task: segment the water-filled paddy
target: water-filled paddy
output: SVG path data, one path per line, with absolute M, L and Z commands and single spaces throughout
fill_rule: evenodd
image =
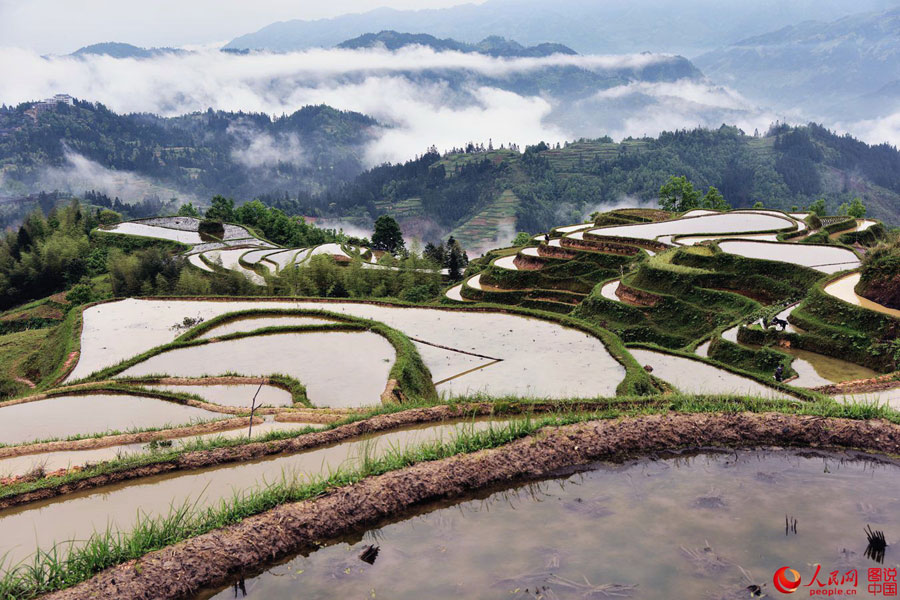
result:
M 144 385 L 148 388 L 196 395 L 212 403 L 227 406 L 250 408 L 255 395 L 256 397 L 256 406 L 293 406 L 293 401 L 291 393 L 281 388 L 269 385 L 248 384 L 184 385 L 170 385 Z
M 97 434 L 107 432 L 184 425 L 201 420 L 224 419 L 225 415 L 154 398 L 127 395 L 101 394 L 55 397 L 0 408 L 0 444 L 17 444 L 39 440 L 66 438 L 77 435 Z
M 557 227 L 556 231 L 563 233 L 570 233 L 586 229 L 593 227 L 593 223 L 586 223 L 582 224 L 579 224 L 561 227 Z
M 663 235 L 714 234 L 758 232 L 791 228 L 796 223 L 787 217 L 750 212 L 730 212 L 732 213 L 706 215 L 652 223 L 608 227 L 591 230 L 590 233 L 603 236 L 625 237 L 651 240 Z
M 860 264 L 859 258 L 851 251 L 844 248 L 812 245 L 771 243 L 751 241 L 723 241 L 718 244 L 721 251 L 754 259 L 763 259 L 791 263 L 812 268 L 825 273 L 832 273 L 857 268 Z
M 200 335 L 198 339 L 209 339 L 235 333 L 247 332 L 270 327 L 282 327 L 316 325 L 320 325 L 334 322 L 329 320 L 312 316 L 256 316 L 225 323 L 215 327 Z
M 130 455 L 150 452 L 149 444 L 143 443 L 119 445 L 93 449 L 49 452 L 0 459 L 0 476 L 24 475 L 39 467 L 49 472 L 63 468 L 99 463 Z M 322 424 L 292 422 L 288 423 L 276 421 L 267 416 L 268 421 L 253 425 L 252 434 L 253 438 L 277 431 L 296 431 L 307 427 L 322 428 Z M 176 438 L 171 438 L 174 447 L 179 447 L 189 442 L 218 438 L 231 439 L 248 437 L 249 430 L 245 427 L 220 432 Z
M 514 255 L 510 255 L 496 259 L 493 264 L 494 266 L 506 269 L 513 270 L 518 270 L 518 267 L 514 263 L 516 256 Z
M 180 334 L 171 326 L 187 317 L 209 319 L 220 314 L 256 308 L 293 308 L 326 310 L 380 321 L 417 339 L 458 349 L 503 359 L 502 363 L 449 382 L 440 389 L 450 394 L 485 391 L 494 395 L 515 394 L 552 398 L 613 396 L 625 373 L 624 368 L 611 357 L 600 340 L 583 332 L 546 321 L 494 312 L 466 312 L 434 309 L 378 306 L 364 303 L 270 302 L 233 301 L 223 302 L 152 300 L 129 299 L 95 306 L 84 311 L 81 357 L 70 379 L 85 376 L 97 370 L 171 341 Z M 270 375 L 275 369 L 260 374 Z
M 247 248 L 241 249 L 212 251 L 205 254 L 206 258 L 215 263 L 220 263 L 226 269 L 235 271 L 242 274 L 253 282 L 259 285 L 263 285 L 265 281 L 262 277 L 253 271 L 245 268 L 239 263 L 240 257 L 247 252 Z
M 730 234 L 715 236 L 689 236 L 679 237 L 673 241 L 678 245 L 695 245 L 704 242 L 718 240 L 724 237 L 732 239 L 778 242 L 777 234 L 771 234 L 761 234 L 731 235 Z
M 448 299 L 454 300 L 458 302 L 462 302 L 466 300 L 461 296 L 461 291 L 464 284 L 461 283 L 447 290 L 445 294 Z
M 344 467 L 353 469 L 367 452 L 374 457 L 396 448 L 412 446 L 439 439 L 448 440 L 461 428 L 486 429 L 490 424 L 484 421 L 451 425 L 432 425 L 359 438 L 351 442 L 288 456 L 282 456 L 246 463 L 152 477 L 73 494 L 0 512 L 0 529 L 3 533 L 3 550 L 9 552 L 8 561 L 18 561 L 33 553 L 36 545 L 46 550 L 56 542 L 87 539 L 93 531 L 119 528 L 130 529 L 139 512 L 148 515 L 168 515 L 172 506 L 179 507 L 186 503 L 204 507 L 232 498 L 235 492 L 244 492 L 269 484 L 280 482 L 283 478 L 303 480 Z
M 215 271 L 202 261 L 200 254 L 193 254 L 188 257 L 189 263 L 204 271 L 214 273 Z
M 123 222 L 103 231 L 114 233 L 163 239 L 192 245 L 202 243 L 200 235 L 195 231 L 187 231 L 164 227 L 155 226 L 132 222 Z
M 809 351 L 793 348 L 784 348 L 778 347 L 776 349 L 796 357 L 791 366 L 801 376 L 789 383 L 801 387 L 816 387 L 839 382 L 878 377 L 879 373 L 871 369 L 840 359 Z
M 278 334 L 216 342 L 199 346 L 177 349 L 154 356 L 128 369 L 120 375 L 127 377 L 138 377 L 156 374 L 163 374 L 175 377 L 196 377 L 234 373 L 252 376 L 264 376 L 279 373 L 291 376 L 303 382 L 307 389 L 308 397 L 315 406 L 354 407 L 378 404 L 395 357 L 394 349 L 386 339 L 377 334 L 369 332 L 311 332 Z
M 620 281 L 618 279 L 607 283 L 602 286 L 601 291 L 601 296 L 609 300 L 615 301 L 617 302 L 621 301 L 616 294 Z
M 791 398 L 772 388 L 763 385 L 751 379 L 734 374 L 730 372 L 699 361 L 653 351 L 632 348 L 628 350 L 641 365 L 650 365 L 653 369 L 652 374 L 670 383 L 683 393 L 696 394 L 736 394 L 773 398 Z
M 843 455 L 800 453 L 789 451 L 740 451 L 597 467 L 592 471 L 522 486 L 455 503 L 434 504 L 372 530 L 323 547 L 307 555 L 284 561 L 242 582 L 249 599 L 328 598 L 514 598 L 575 599 L 625 597 L 643 600 L 666 598 L 733 600 L 751 598 L 748 585 L 760 585 L 768 597 L 782 597 L 772 586 L 773 573 L 786 564 L 800 572 L 804 585 L 811 580 L 817 563 L 823 566 L 818 580 L 826 584 L 829 571 L 858 569 L 859 597 L 866 597 L 867 567 L 896 567 L 897 555 L 890 545 L 883 566 L 866 557 L 865 525 L 885 531 L 890 544 L 900 527 L 900 475 L 896 466 L 851 459 Z M 199 594 L 198 598 L 232 599 L 235 594 L 231 587 Z M 380 548 L 373 565 L 357 558 L 370 543 Z M 785 531 L 785 516 L 797 520 L 797 534 Z
M 900 318 L 900 310 L 890 308 L 874 302 L 855 293 L 855 288 L 860 279 L 860 273 L 853 273 L 828 284 L 824 289 L 825 292 L 849 303 L 878 312 Z

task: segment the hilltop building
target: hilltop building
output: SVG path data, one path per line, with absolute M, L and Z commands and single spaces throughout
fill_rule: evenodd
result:
M 74 99 L 72 96 L 65 94 L 56 94 L 54 96 L 35 103 L 32 107 L 25 111 L 25 114 L 29 116 L 36 122 L 40 114 L 53 110 L 55 110 L 59 104 L 64 104 L 70 106 L 74 105 Z

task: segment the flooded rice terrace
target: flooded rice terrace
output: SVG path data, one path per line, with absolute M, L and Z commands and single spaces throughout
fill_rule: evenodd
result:
M 288 480 L 303 481 L 344 468 L 356 468 L 365 456 L 379 457 L 391 451 L 439 440 L 448 441 L 463 429 L 470 431 L 485 430 L 498 421 L 479 420 L 408 428 L 356 438 L 352 441 L 289 455 L 278 455 L 259 460 L 210 468 L 159 475 L 76 493 L 0 511 L 0 530 L 2 537 L 0 552 L 4 569 L 32 555 L 37 547 L 48 551 L 56 543 L 61 556 L 67 553 L 69 539 L 82 544 L 95 531 L 102 532 L 108 529 L 130 531 L 140 516 L 158 517 L 167 515 L 181 506 L 209 507 L 247 491 Z
M 786 597 L 773 588 L 773 573 L 784 565 L 797 570 L 804 586 L 812 581 L 817 562 L 822 567 L 817 581 L 827 585 L 830 571 L 858 570 L 857 597 L 867 598 L 867 568 L 897 567 L 899 554 L 889 545 L 883 565 L 867 558 L 866 525 L 885 532 L 888 544 L 895 543 L 900 532 L 900 475 L 896 465 L 832 454 L 772 450 L 727 452 L 600 466 L 591 471 L 524 486 L 449 505 L 430 505 L 422 515 L 409 517 L 270 567 L 262 574 L 198 596 L 203 599 L 363 598 L 514 598 L 573 599 L 623 597 L 639 599 L 673 598 L 722 600 L 751 598 L 756 585 L 767 598 Z M 371 544 L 379 549 L 364 555 L 372 564 L 359 557 Z M 797 597 L 808 597 L 809 588 L 801 587 Z
M 186 317 L 209 319 L 221 314 L 258 308 L 317 309 L 375 320 L 401 331 L 415 341 L 503 361 L 444 383 L 438 390 L 449 395 L 484 392 L 497 396 L 509 394 L 550 398 L 612 396 L 625 375 L 625 368 L 612 357 L 599 339 L 583 332 L 546 321 L 492 312 L 464 312 L 424 308 L 391 307 L 349 302 L 181 301 L 128 299 L 94 306 L 85 311 L 80 358 L 68 382 L 175 339 L 182 331 L 172 327 Z M 332 333 L 324 334 L 295 334 L 297 344 L 275 350 L 271 339 L 257 338 L 211 344 L 206 351 L 189 347 L 191 364 L 184 363 L 185 355 L 168 352 L 131 368 L 125 375 L 152 374 L 195 376 L 230 370 L 243 375 L 295 374 L 307 387 L 313 404 L 328 402 L 314 391 L 315 382 L 300 371 L 310 371 L 305 363 L 321 351 L 307 343 L 311 336 L 328 336 L 329 346 L 339 353 L 322 370 L 312 370 L 310 377 L 319 381 L 330 378 L 346 384 L 346 372 L 356 372 L 357 365 L 386 365 L 376 395 L 361 395 L 349 400 L 359 405 L 376 403 L 385 384 L 390 365 L 372 353 L 362 353 L 351 334 Z M 449 371 L 442 353 L 422 353 L 437 382 Z M 238 343 L 245 356 L 241 360 L 223 350 L 209 350 L 213 347 Z M 210 359 L 206 352 L 225 353 L 222 364 Z M 348 343 L 332 341 L 343 335 Z M 275 362 L 291 361 L 279 368 Z
M 225 418 L 225 415 L 155 398 L 117 394 L 93 394 L 54 397 L 0 408 L 0 444 L 17 444 L 42 440 L 65 438 L 76 435 L 100 434 L 105 432 L 187 425 L 193 422 Z

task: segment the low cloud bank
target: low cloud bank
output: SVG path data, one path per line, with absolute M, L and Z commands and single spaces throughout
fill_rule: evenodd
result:
M 798 112 L 778 112 L 758 107 L 733 90 L 704 80 L 688 79 L 664 83 L 635 82 L 603 90 L 584 100 L 520 94 L 486 85 L 480 77 L 498 80 L 517 78 L 540 69 L 571 66 L 595 70 L 638 69 L 675 60 L 671 55 L 637 54 L 614 56 L 565 56 L 508 59 L 455 52 L 436 52 L 420 46 L 391 52 L 381 48 L 362 50 L 318 49 L 283 54 L 261 53 L 238 55 L 205 48 L 192 53 L 140 60 L 105 57 L 42 57 L 27 50 L 0 47 L 0 103 L 13 104 L 61 93 L 103 103 L 118 112 L 149 112 L 169 116 L 208 109 L 260 112 L 272 115 L 289 114 L 305 105 L 325 103 L 340 109 L 357 111 L 373 116 L 384 126 L 380 136 L 367 146 L 364 158 L 368 165 L 408 159 L 434 144 L 443 151 L 470 141 L 527 144 L 609 135 L 616 139 L 656 135 L 663 130 L 734 124 L 748 132 L 764 131 L 772 121 L 805 122 L 810 118 Z M 279 161 L 303 165 L 304 153 L 296 139 L 234 131 L 243 143 L 234 153 L 238 162 L 252 168 L 268 167 Z M 870 121 L 826 125 L 857 135 L 869 142 L 900 143 L 900 114 Z

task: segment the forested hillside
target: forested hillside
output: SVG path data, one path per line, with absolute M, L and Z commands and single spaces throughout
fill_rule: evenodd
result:
M 869 215 L 893 223 L 900 223 L 900 152 L 888 145 L 869 146 L 848 136 L 838 136 L 817 125 L 794 128 L 781 125 L 760 136 L 748 135 L 733 127 L 665 133 L 658 138 L 629 139 L 617 144 L 610 139 L 584 140 L 554 148 L 543 144 L 527 148 L 524 152 L 471 146 L 464 151 L 441 156 L 434 151 L 406 164 L 380 166 L 361 175 L 352 183 L 335 188 L 319 198 L 305 197 L 304 204 L 330 206 L 345 215 L 392 213 L 412 232 L 450 231 L 470 249 L 488 245 L 483 233 L 469 236 L 470 230 L 478 230 L 485 211 L 500 210 L 502 204 L 514 212 L 516 230 L 537 232 L 565 222 L 576 222 L 595 209 L 614 204 L 656 201 L 660 187 L 672 175 L 685 175 L 699 190 L 715 185 L 733 207 L 749 207 L 761 201 L 765 206 L 785 209 L 808 205 L 822 197 L 831 211 L 858 196 L 869 208 Z
M 362 114 L 339 111 L 326 106 L 308 106 L 292 114 L 272 119 L 267 115 L 254 113 L 210 111 L 171 118 L 142 114 L 118 115 L 102 105 L 76 100 L 72 106 L 61 103 L 36 115 L 27 113 L 32 103 L 0 108 L 0 181 L 5 180 L 7 188 L 31 191 L 42 189 L 42 179 L 50 168 L 71 168 L 71 156 L 76 155 L 97 163 L 102 168 L 131 172 L 168 186 L 174 192 L 206 199 L 219 192 L 246 198 L 274 189 L 296 190 L 301 187 L 314 191 L 356 175 L 364 169 L 361 161 L 364 145 L 372 139 L 378 127 L 376 121 Z

